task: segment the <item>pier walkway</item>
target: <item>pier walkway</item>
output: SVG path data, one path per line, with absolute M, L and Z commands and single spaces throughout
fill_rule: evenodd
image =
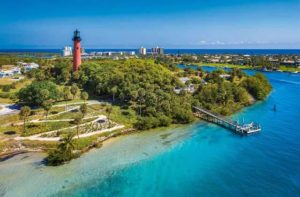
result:
M 195 113 L 198 117 L 210 122 L 214 123 L 231 130 L 237 133 L 242 135 L 254 133 L 261 131 L 261 126 L 253 122 L 248 124 L 240 124 L 236 121 L 233 121 L 227 118 L 217 114 L 215 114 L 205 109 L 199 107 L 193 106 L 193 109 Z

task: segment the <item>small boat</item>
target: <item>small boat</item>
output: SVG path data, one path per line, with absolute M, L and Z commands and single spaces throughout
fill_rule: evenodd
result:
M 275 111 L 276 113 L 277 108 L 276 107 L 276 103 L 273 107 L 273 111 Z
M 255 133 L 261 131 L 261 129 L 260 125 L 253 122 L 248 124 L 244 124 L 242 125 L 237 127 L 236 130 L 236 131 L 241 132 L 244 134 L 250 134 Z

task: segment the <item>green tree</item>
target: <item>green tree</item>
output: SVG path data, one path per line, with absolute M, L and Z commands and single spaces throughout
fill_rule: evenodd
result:
M 242 85 L 254 98 L 258 100 L 262 100 L 269 94 L 272 89 L 272 88 L 265 76 L 262 74 L 258 73 L 251 77 L 249 77 L 242 82 Z
M 43 89 L 41 90 L 40 91 L 40 96 L 43 101 L 42 102 L 43 105 L 43 102 L 49 98 L 49 94 L 50 94 L 48 90 L 47 89 Z
M 21 74 L 24 75 L 25 73 L 25 68 L 23 67 L 21 67 Z
M 73 96 L 73 101 L 75 97 L 79 90 L 78 86 L 74 83 L 73 83 L 71 87 L 70 91 Z
M 34 70 L 35 72 L 34 77 L 35 77 L 37 81 L 43 81 L 47 78 L 46 77 L 43 71 L 41 70 Z
M 55 150 L 49 152 L 47 159 L 49 165 L 55 166 L 60 165 L 68 161 L 69 161 L 75 157 L 73 151 L 75 148 L 74 137 L 74 133 L 72 132 L 67 132 L 69 133 L 65 135 L 61 138 L 60 143 Z
M 88 110 L 88 108 L 87 104 L 82 104 L 80 107 L 80 111 L 83 115 L 83 117 L 87 114 Z
M 89 96 L 87 92 L 83 91 L 82 93 L 81 91 L 81 99 L 85 100 L 84 101 L 85 104 L 87 100 L 88 100 Z
M 71 76 L 70 72 L 66 69 L 64 69 L 60 72 L 62 73 L 58 76 L 59 81 L 63 82 L 61 83 L 66 83 L 70 80 Z
M 66 86 L 65 86 L 63 90 L 63 98 L 65 102 L 65 110 L 67 110 L 67 108 L 68 100 L 69 100 L 71 95 L 70 88 Z
M 18 94 L 19 101 L 22 103 L 33 106 L 41 106 L 44 100 L 46 99 L 57 100 L 60 96 L 59 92 L 57 88 L 57 85 L 52 82 L 48 81 L 34 81 L 33 83 L 20 90 Z
M 142 116 L 142 111 L 143 103 L 145 102 L 145 98 L 144 98 L 146 93 L 144 89 L 139 89 L 138 93 L 138 97 L 139 109 L 139 115 Z
M 114 86 L 111 90 L 111 92 L 113 96 L 113 103 L 115 100 L 115 96 L 117 92 L 118 91 L 117 86 Z
M 45 121 L 46 131 L 47 129 L 47 124 L 49 111 L 51 110 L 52 106 L 52 102 L 49 100 L 45 101 L 44 101 L 42 105 L 43 108 L 45 112 L 45 117 L 46 123 Z
M 23 131 L 25 134 L 26 130 L 26 122 L 31 112 L 31 111 L 30 107 L 26 106 L 22 106 L 24 107 L 21 107 L 19 115 L 20 119 L 24 120 L 23 121 Z
M 113 110 L 112 106 L 110 105 L 109 104 L 106 108 L 107 118 L 108 124 L 109 122 L 109 127 L 111 127 L 111 125 L 110 116 Z
M 83 114 L 81 113 L 74 119 L 74 123 L 76 124 L 76 131 L 78 139 L 79 139 L 79 128 L 83 118 Z

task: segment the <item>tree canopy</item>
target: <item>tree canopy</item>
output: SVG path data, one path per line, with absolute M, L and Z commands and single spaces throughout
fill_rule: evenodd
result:
M 179 96 L 174 93 L 173 88 L 180 83 L 174 74 L 163 66 L 155 63 L 153 61 L 137 60 L 128 60 L 121 62 L 108 61 L 94 62 L 90 62 L 82 65 L 82 71 L 90 80 L 85 84 L 81 84 L 87 86 L 94 90 L 94 93 L 100 96 L 108 96 L 111 98 L 116 99 L 120 102 L 125 104 L 136 111 L 140 115 L 139 120 L 136 126 L 141 129 L 152 128 L 158 126 L 162 126 L 169 125 L 171 122 L 176 123 L 184 123 L 192 121 L 192 115 L 190 99 L 188 95 Z M 144 125 L 146 121 L 148 125 Z
M 42 106 L 43 102 L 46 100 L 56 100 L 60 97 L 59 92 L 56 84 L 50 81 L 34 81 L 34 82 L 26 87 L 21 89 L 18 94 L 19 100 L 22 103 L 32 106 Z

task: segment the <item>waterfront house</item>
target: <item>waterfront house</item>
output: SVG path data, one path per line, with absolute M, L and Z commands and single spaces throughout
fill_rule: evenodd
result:
M 295 61 L 291 60 L 284 60 L 282 63 L 283 65 L 288 66 L 295 66 Z

